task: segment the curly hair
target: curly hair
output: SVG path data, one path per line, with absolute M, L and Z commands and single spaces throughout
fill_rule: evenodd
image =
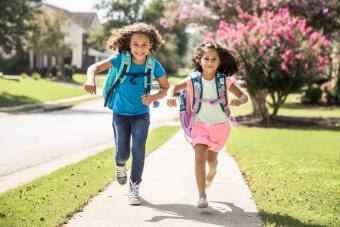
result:
M 118 51 L 119 53 L 124 52 L 130 51 L 130 45 L 131 37 L 135 34 L 143 34 L 149 37 L 149 39 L 152 45 L 150 49 L 151 54 L 152 53 L 157 51 L 160 45 L 164 42 L 163 39 L 159 33 L 159 32 L 154 26 L 143 23 L 134 23 L 136 24 L 129 25 L 113 31 L 112 35 L 109 39 L 107 43 L 107 47 L 108 49 L 112 49 Z
M 209 49 L 212 49 L 217 51 L 220 61 L 221 62 L 217 70 L 217 71 L 226 76 L 226 77 L 231 76 L 239 71 L 241 64 L 241 62 L 235 51 L 222 47 L 222 46 L 215 42 L 203 42 L 195 47 L 193 56 L 192 61 L 192 65 L 195 69 L 197 71 L 202 72 L 202 66 L 200 65 L 200 61 L 203 56 L 205 51 Z

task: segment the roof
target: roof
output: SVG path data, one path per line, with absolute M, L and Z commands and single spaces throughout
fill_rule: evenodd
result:
M 74 21 L 77 24 L 87 31 L 88 30 L 90 29 L 93 22 L 93 21 L 97 19 L 98 17 L 96 12 L 72 12 L 47 3 L 44 3 L 42 4 L 53 10 L 58 12 L 62 12 L 63 13 L 69 17 L 71 17 Z
M 93 22 L 96 19 L 97 15 L 96 13 L 88 12 L 72 12 L 71 15 L 72 19 L 73 18 L 76 23 L 86 30 L 88 30 L 90 29 Z

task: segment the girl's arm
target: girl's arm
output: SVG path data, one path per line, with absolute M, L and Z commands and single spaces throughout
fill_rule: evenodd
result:
M 158 81 L 160 86 L 160 91 L 156 94 L 155 95 L 155 100 L 161 99 L 162 98 L 166 96 L 167 94 L 167 92 L 169 88 L 169 83 L 166 75 L 163 76 L 159 78 L 158 77 Z
M 174 97 L 176 93 L 177 93 L 183 89 L 187 87 L 187 80 L 189 79 L 185 79 L 185 80 L 175 84 L 173 87 L 172 85 L 168 91 L 167 98 L 167 105 L 171 107 L 176 107 L 177 105 L 176 98 Z
M 168 91 L 169 87 L 168 79 L 167 79 L 166 75 L 163 76 L 157 79 L 160 86 L 160 90 L 157 94 L 149 95 L 143 95 L 142 97 L 142 101 L 144 105 L 150 105 L 153 101 L 158 100 L 166 96 Z
M 87 80 L 85 84 L 84 85 L 84 89 L 91 94 L 96 94 L 96 87 L 95 78 L 98 73 L 109 70 L 112 66 L 112 65 L 109 59 L 107 59 L 102 61 L 101 61 L 94 64 L 90 66 L 89 67 L 87 71 Z
M 233 82 L 230 86 L 229 90 L 237 97 L 239 98 L 237 99 L 232 99 L 229 104 L 229 105 L 234 106 L 239 106 L 247 102 L 248 100 L 248 96 L 244 93 L 236 86 L 235 86 Z

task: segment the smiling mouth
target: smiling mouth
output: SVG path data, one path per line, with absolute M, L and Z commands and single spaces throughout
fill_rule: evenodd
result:
M 136 53 L 135 51 L 135 54 L 139 56 L 143 56 L 145 54 L 143 53 Z

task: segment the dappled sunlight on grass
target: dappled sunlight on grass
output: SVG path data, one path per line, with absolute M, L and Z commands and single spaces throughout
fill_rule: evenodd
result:
M 7 92 L 4 92 L 0 93 L 0 107 L 9 107 L 24 104 L 38 104 L 42 102 L 40 101 L 26 96 L 20 95 L 14 95 Z
M 59 83 L 44 79 L 35 80 L 31 78 L 22 78 L 18 81 L 9 80 L 0 78 L 0 93 L 2 98 L 0 100 L 0 107 L 9 106 L 13 106 L 26 103 L 36 103 L 66 98 L 74 96 L 79 96 L 85 94 L 85 91 L 81 88 L 70 85 L 66 83 Z
M 73 78 L 72 76 L 74 82 L 82 86 L 84 85 L 87 79 L 87 78 L 86 74 L 81 74 L 77 73 L 73 75 Z M 96 76 L 96 83 L 97 87 L 103 87 L 104 81 L 105 83 L 106 74 L 100 74 Z
M 304 226 L 315 225 L 336 226 L 340 225 L 338 206 L 340 191 L 340 167 L 340 152 L 339 136 L 340 128 L 302 128 L 286 129 L 264 128 L 249 128 L 239 127 L 233 131 L 229 142 L 227 146 L 230 153 L 237 159 L 240 164 L 241 169 L 245 174 L 247 180 L 250 186 L 258 208 L 263 219 L 266 225 L 283 226 Z

